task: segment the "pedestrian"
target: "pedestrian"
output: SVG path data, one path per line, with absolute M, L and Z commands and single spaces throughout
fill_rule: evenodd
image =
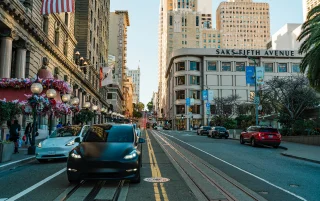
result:
M 62 122 L 59 122 L 56 127 L 57 128 L 61 128 L 62 126 Z
M 69 122 L 68 120 L 67 126 L 71 126 L 70 120 Z
M 10 131 L 10 141 L 14 142 L 15 145 L 14 154 L 19 153 L 18 149 L 18 145 L 20 137 L 21 126 L 18 122 L 18 120 L 14 120 L 14 125 L 13 123 L 10 127 L 9 133 Z
M 31 144 L 31 138 L 32 128 L 32 124 L 29 122 L 26 127 L 24 135 L 26 136 L 25 146 L 26 145 L 27 145 L 29 141 Z

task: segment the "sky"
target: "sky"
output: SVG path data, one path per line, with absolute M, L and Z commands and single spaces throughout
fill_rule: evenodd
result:
M 158 85 L 158 32 L 159 10 L 159 4 L 160 0 L 111 0 L 111 12 L 118 10 L 128 10 L 129 14 L 130 25 L 128 28 L 127 68 L 131 69 L 137 69 L 138 65 L 140 65 L 141 74 L 140 81 L 140 101 L 146 105 L 151 99 L 154 91 L 157 91 Z M 255 2 L 264 2 L 269 3 L 270 7 L 271 27 L 271 34 L 273 34 L 287 23 L 303 23 L 302 0 L 252 0 Z M 222 0 L 213 0 L 213 16 L 215 16 L 215 12 L 217 8 Z M 213 23 L 215 27 L 215 18 L 213 18 Z

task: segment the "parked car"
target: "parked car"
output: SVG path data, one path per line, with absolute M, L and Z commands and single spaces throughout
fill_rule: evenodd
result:
M 69 153 L 72 149 L 78 145 L 78 142 L 81 142 L 85 133 L 88 131 L 89 127 L 88 125 L 80 126 L 76 125 L 74 126 L 68 126 L 56 129 L 48 138 L 41 142 L 40 142 L 36 148 L 36 159 L 40 162 L 47 162 L 49 158 L 50 159 L 68 158 L 69 154 Z
M 140 183 L 140 170 L 142 157 L 137 145 L 146 141 L 142 138 L 138 138 L 136 135 L 132 125 L 128 124 L 123 124 L 121 125 L 93 125 L 85 135 L 82 142 L 70 152 L 67 164 L 67 174 L 69 182 L 73 183 L 73 182 L 77 183 L 84 179 L 87 180 L 107 180 L 111 179 L 118 180 L 130 180 L 135 183 Z
M 228 139 L 229 137 L 229 133 L 227 129 L 225 127 L 217 126 L 218 127 L 213 127 L 212 130 L 209 131 L 208 136 L 209 137 L 216 137 Z
M 253 147 L 259 145 L 265 145 L 272 146 L 277 149 L 281 142 L 281 135 L 277 129 L 275 128 L 266 127 L 256 126 L 252 126 L 250 127 L 241 133 L 240 138 L 240 143 L 243 144 L 247 142 L 251 144 Z
M 209 130 L 211 130 L 211 127 L 209 126 L 201 126 L 197 131 L 197 135 L 205 135 L 203 134 L 208 135 L 209 134 Z

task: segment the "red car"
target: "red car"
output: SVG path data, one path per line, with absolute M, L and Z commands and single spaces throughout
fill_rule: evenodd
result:
M 257 145 L 265 145 L 272 146 L 277 149 L 281 142 L 281 135 L 277 129 L 275 128 L 266 127 L 256 126 L 251 126 L 246 130 L 241 133 L 240 138 L 240 143 L 243 144 L 247 142 L 251 144 L 253 147 Z

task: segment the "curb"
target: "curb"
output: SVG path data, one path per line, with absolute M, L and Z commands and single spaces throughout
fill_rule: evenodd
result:
M 35 156 L 31 156 L 28 158 L 16 161 L 11 162 L 7 164 L 1 165 L 0 166 L 0 171 L 1 171 L 13 168 L 19 166 L 23 164 L 28 163 L 36 159 Z
M 282 146 L 277 147 L 284 150 L 288 150 L 289 149 L 283 146 Z
M 284 153 L 281 153 L 281 155 L 288 157 L 297 159 L 306 161 L 315 163 L 320 164 L 320 161 L 309 159 L 305 158 L 292 155 Z

